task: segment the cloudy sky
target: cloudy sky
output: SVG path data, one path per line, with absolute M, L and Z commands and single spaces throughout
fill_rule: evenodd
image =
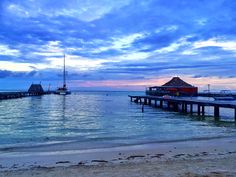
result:
M 46 87 L 50 82 L 54 88 L 61 84 L 63 57 L 65 52 L 68 75 L 68 86 L 73 89 L 130 90 L 143 90 L 146 86 L 163 84 L 173 76 L 178 76 L 203 90 L 207 88 L 208 82 L 214 89 L 236 89 L 236 0 L 230 0 L 102 0 L 0 0 L 0 89 L 25 89 L 32 82 L 37 83 L 41 82 Z

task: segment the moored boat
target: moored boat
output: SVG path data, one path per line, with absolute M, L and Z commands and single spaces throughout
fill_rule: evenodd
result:
M 63 75 L 63 87 L 59 87 L 55 92 L 55 94 L 64 95 L 71 94 L 71 91 L 68 90 L 66 84 L 66 76 L 65 61 L 65 53 L 64 56 L 64 60 Z

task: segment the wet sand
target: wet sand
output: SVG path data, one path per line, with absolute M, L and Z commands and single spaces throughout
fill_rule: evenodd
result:
M 32 176 L 41 177 L 63 176 L 68 177 L 86 176 L 87 177 L 112 176 L 116 177 L 141 176 L 195 176 L 211 176 L 215 177 L 222 176 L 236 176 L 236 138 L 221 138 L 219 139 L 203 140 L 176 142 L 151 144 L 113 148 L 78 151 L 74 151 L 42 153 L 29 152 L 25 153 L 23 152 L 19 153 L 13 152 L 5 154 L 0 154 L 0 177 L 28 177 Z

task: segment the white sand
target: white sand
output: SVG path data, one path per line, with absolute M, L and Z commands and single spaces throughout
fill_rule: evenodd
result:
M 236 138 L 223 138 L 219 139 L 191 141 L 153 144 L 134 146 L 80 151 L 71 151 L 43 153 L 40 154 L 35 152 L 29 153 L 14 153 L 0 154 L 0 161 L 1 167 L 0 176 L 5 177 L 27 177 L 31 176 L 44 177 L 62 176 L 69 177 L 84 176 L 88 177 L 93 176 L 118 176 L 122 177 L 135 176 L 216 176 L 236 176 Z

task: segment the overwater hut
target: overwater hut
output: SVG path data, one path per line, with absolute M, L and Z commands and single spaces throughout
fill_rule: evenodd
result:
M 44 94 L 44 91 L 41 84 L 31 84 L 30 88 L 28 90 L 29 93 L 32 94 L 36 95 L 40 95 Z
M 146 94 L 149 95 L 164 96 L 162 95 L 180 96 L 193 96 L 197 95 L 198 91 L 198 88 L 189 84 L 178 77 L 173 77 L 172 79 L 163 85 L 161 86 L 148 87 L 146 91 Z

